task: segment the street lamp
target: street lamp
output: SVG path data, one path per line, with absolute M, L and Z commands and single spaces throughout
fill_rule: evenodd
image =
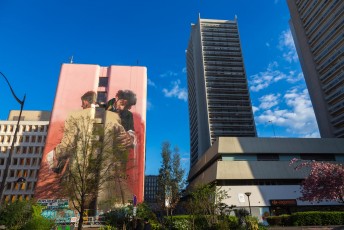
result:
M 251 192 L 247 192 L 244 194 L 248 197 L 249 207 L 250 212 L 250 216 L 252 216 L 251 210 L 250 199 Z
M 11 161 L 14 149 L 14 145 L 17 138 L 17 133 L 19 129 L 19 124 L 21 117 L 22 111 L 24 106 L 26 95 L 24 94 L 23 100 L 20 100 L 15 94 L 8 80 L 5 75 L 1 72 L 0 73 L 3 77 L 7 83 L 10 89 L 12 94 L 15 99 L 20 105 L 21 106 L 16 128 L 14 133 L 10 151 L 9 152 L 6 162 L 4 171 L 2 175 L 2 178 L 0 186 L 0 205 L 2 204 L 3 200 L 3 194 L 5 187 L 8 174 L 9 168 Z

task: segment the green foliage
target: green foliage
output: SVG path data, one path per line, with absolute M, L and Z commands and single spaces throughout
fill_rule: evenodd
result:
M 292 221 L 293 225 L 300 226 L 324 225 L 343 225 L 344 223 L 344 212 L 327 212 L 314 211 L 310 212 L 303 212 L 293 213 L 291 216 Z
M 237 209 L 236 208 L 235 213 L 238 218 L 239 225 L 243 225 L 245 222 L 245 217 L 249 215 L 249 211 L 246 211 L 248 210 L 241 208 L 243 209 Z
M 127 223 L 128 221 L 128 215 L 129 211 L 128 208 L 117 208 L 109 212 L 104 214 L 104 220 L 106 225 L 114 226 L 118 226 L 120 227 Z
M 170 211 L 172 216 L 172 212 L 178 203 L 180 199 L 182 191 L 185 185 L 184 175 L 185 171 L 181 166 L 181 160 L 179 150 L 176 146 L 172 155 L 171 147 L 169 142 L 164 142 L 162 145 L 162 150 L 161 154 L 162 158 L 162 163 L 159 169 L 158 185 L 159 189 L 157 196 L 161 207 Z M 166 201 L 168 204 L 167 208 L 165 205 Z
M 226 217 L 228 218 L 227 220 L 229 225 L 229 229 L 238 229 L 240 225 L 239 224 L 239 219 L 235 216 L 230 216 Z
M 172 224 L 173 229 L 178 230 L 185 230 L 190 229 L 190 226 L 188 218 L 178 218 L 173 220 L 173 226 Z
M 190 194 L 191 198 L 188 202 L 188 211 L 191 216 L 193 225 L 197 229 L 204 226 L 210 227 L 217 224 L 221 215 L 217 215 L 221 212 L 220 207 L 222 207 L 222 201 L 230 196 L 228 195 L 227 190 L 223 190 L 219 187 L 207 184 L 202 185 L 196 185 L 193 189 Z M 202 222 L 204 219 L 207 223 L 201 223 L 201 225 L 198 225 L 198 222 Z
M 147 218 L 152 221 L 156 222 L 157 220 L 157 218 L 155 214 L 148 205 L 144 202 L 137 205 L 137 217 L 142 219 Z
M 54 226 L 55 224 L 53 220 L 49 220 L 41 216 L 35 216 L 27 222 L 21 229 L 24 230 L 30 230 L 28 229 L 37 230 L 51 230 Z
M 258 219 L 255 217 L 247 216 L 245 217 L 245 221 L 247 229 L 248 230 L 257 230 L 259 229 L 258 224 Z
M 267 222 L 272 226 L 291 226 L 292 224 L 291 216 L 286 214 L 278 216 L 270 216 L 266 217 Z
M 3 205 L 0 210 L 0 225 L 5 225 L 7 228 L 12 230 L 19 229 L 31 218 L 32 214 L 32 207 L 30 202 L 24 201 L 18 201 L 18 200 L 13 203 L 8 203 Z
M 42 212 L 42 207 L 29 201 L 18 201 L 17 201 L 3 205 L 0 210 L 0 225 L 4 225 L 10 230 L 28 229 L 49 230 L 54 226 L 54 222 L 47 219 L 41 216 L 41 210 Z
M 103 226 L 98 229 L 100 230 L 117 230 L 117 228 L 109 225 L 105 225 L 107 226 Z

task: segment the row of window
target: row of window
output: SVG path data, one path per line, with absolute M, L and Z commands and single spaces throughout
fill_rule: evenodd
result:
M 19 132 L 46 132 L 48 126 L 44 125 L 20 125 L 19 128 Z M 4 125 L 0 125 L 0 132 L 14 132 L 16 127 L 16 125 L 12 125 L 2 124 Z
M 336 159 L 334 154 L 299 154 L 299 158 L 303 160 L 307 160 L 324 161 L 335 161 Z M 257 157 L 257 161 L 279 161 L 280 159 L 280 155 L 278 154 L 256 154 L 255 156 Z M 241 159 L 239 160 L 244 160 L 243 157 L 245 157 L 241 155 Z M 234 158 L 235 160 L 235 156 L 233 156 Z
M 12 202 L 12 203 L 16 201 L 17 200 L 21 200 L 19 201 L 25 200 L 29 200 L 31 197 L 31 195 L 5 195 L 4 198 L 6 202 Z
M 38 135 L 40 136 L 30 135 L 27 135 L 23 136 L 17 136 L 17 143 L 24 143 L 22 142 L 29 143 L 43 143 L 45 142 L 46 136 Z M 0 135 L 0 143 L 12 143 L 13 137 L 14 136 L 8 135 Z
M 31 146 L 18 146 L 14 147 L 14 153 L 19 154 L 27 154 L 25 153 L 32 154 L 41 154 L 43 151 L 43 147 L 41 146 L 35 146 L 37 147 Z M 0 149 L 0 153 L 6 154 L 10 151 L 10 147 L 5 146 L 1 146 Z

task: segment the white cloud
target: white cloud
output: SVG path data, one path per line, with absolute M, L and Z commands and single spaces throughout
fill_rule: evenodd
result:
M 283 52 L 283 58 L 290 63 L 299 61 L 298 60 L 298 56 L 296 51 L 295 46 L 292 35 L 290 29 L 287 30 L 282 32 L 279 38 L 279 46 L 278 46 Z
M 267 68 L 267 70 L 254 75 L 250 76 L 250 80 L 249 82 L 251 86 L 250 85 L 250 90 L 257 92 L 265 88 L 269 87 L 270 83 L 277 82 L 287 77 L 286 76 L 286 75 L 278 70 L 274 69 L 279 66 L 277 62 L 271 62 Z
M 272 84 L 278 82 L 282 80 L 285 80 L 290 83 L 295 83 L 303 79 L 303 75 L 302 73 L 298 73 L 295 71 L 289 71 L 288 73 L 284 73 L 276 68 L 280 67 L 276 61 L 269 64 L 266 70 L 257 74 L 253 75 L 249 77 L 250 90 L 254 92 L 257 92 L 263 89 L 267 88 Z
M 147 109 L 148 111 L 152 110 L 153 106 L 150 100 L 147 100 Z
M 296 87 L 292 89 L 287 91 L 283 98 L 287 108 L 283 109 L 276 108 L 267 110 L 257 116 L 256 121 L 261 124 L 265 124 L 272 120 L 274 125 L 284 127 L 286 128 L 286 131 L 294 135 L 302 137 L 319 137 L 318 129 L 314 113 L 307 89 L 300 90 Z
M 252 110 L 254 114 L 256 112 L 259 111 L 259 108 L 255 106 L 252 105 Z
M 162 78 L 167 77 L 173 77 L 178 75 L 178 73 L 174 72 L 169 70 L 169 71 L 166 72 L 160 75 L 160 77 L 164 77 Z
M 187 73 L 187 68 L 185 66 L 182 70 L 183 73 Z
M 267 42 L 264 44 L 268 47 L 270 47 L 270 44 Z
M 180 88 L 180 83 L 181 83 L 179 79 L 177 81 L 173 81 L 172 84 L 172 88 L 169 90 L 165 88 L 161 91 L 164 93 L 165 97 L 176 97 L 181 100 L 187 101 L 187 92 L 186 88 Z
M 260 103 L 259 108 L 264 110 L 269 109 L 273 107 L 279 103 L 280 94 L 267 94 L 269 95 L 265 95 L 259 98 Z
M 147 84 L 150 86 L 156 87 L 156 85 L 152 80 L 148 78 Z

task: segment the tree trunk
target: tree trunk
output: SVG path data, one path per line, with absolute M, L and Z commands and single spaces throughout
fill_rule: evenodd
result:
M 79 215 L 80 216 L 78 226 L 78 230 L 82 230 L 83 224 L 83 214 L 85 209 L 84 206 L 85 201 L 84 200 L 83 195 L 81 198 L 81 203 L 80 205 L 81 207 Z

